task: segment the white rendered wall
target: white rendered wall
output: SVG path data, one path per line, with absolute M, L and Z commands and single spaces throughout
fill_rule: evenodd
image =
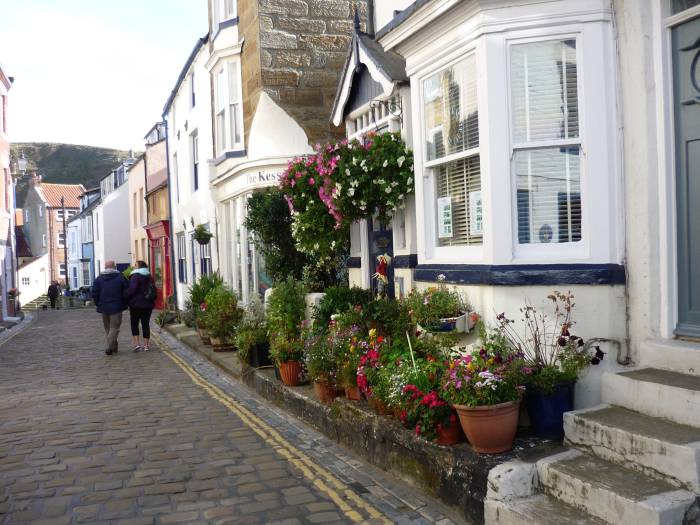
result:
M 130 264 L 131 260 L 129 220 L 129 186 L 126 182 L 104 197 L 102 204 L 103 218 L 101 226 L 104 234 L 103 245 L 103 261 L 112 260 L 119 264 Z
M 20 295 L 19 299 L 21 304 L 26 304 L 40 296 L 47 293 L 50 280 L 49 258 L 47 253 L 18 270 L 18 277 Z M 30 278 L 30 285 L 22 285 L 22 278 Z
M 375 16 L 374 15 L 375 23 L 375 30 L 379 30 L 392 20 L 394 17 L 394 11 L 403 10 L 414 2 L 414 0 L 377 0 L 374 2 Z

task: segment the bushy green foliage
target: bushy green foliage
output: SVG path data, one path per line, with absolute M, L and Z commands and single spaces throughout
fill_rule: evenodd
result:
M 270 296 L 267 311 L 268 323 L 270 331 L 276 335 L 288 339 L 298 339 L 301 332 L 301 325 L 305 318 L 305 295 L 306 291 L 302 283 L 293 279 L 291 276 L 285 280 L 280 282 L 274 289 Z
M 233 291 L 226 287 L 214 287 L 206 296 L 204 303 L 206 305 L 203 311 L 203 322 L 205 326 L 210 332 L 212 336 L 225 340 L 229 340 L 235 335 L 237 327 L 243 316 L 243 310 L 238 307 L 238 300 L 236 295 Z
M 345 313 L 358 305 L 362 306 L 372 301 L 372 292 L 358 287 L 350 287 L 346 286 L 336 286 L 330 287 L 325 290 L 325 295 L 314 309 L 314 315 L 315 327 L 325 331 L 333 315 Z
M 268 342 L 268 333 L 265 317 L 264 306 L 259 297 L 255 295 L 246 307 L 244 314 L 236 335 L 236 345 L 238 349 L 241 361 L 247 362 L 251 349 L 255 346 L 264 344 Z

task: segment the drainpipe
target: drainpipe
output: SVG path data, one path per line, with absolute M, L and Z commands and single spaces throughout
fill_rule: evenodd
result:
M 374 38 L 375 34 L 375 28 L 374 13 L 375 11 L 374 0 L 367 0 L 367 15 L 366 28 L 366 32 L 370 37 Z
M 175 257 L 174 244 L 173 240 L 174 234 L 173 209 L 172 189 L 169 148 L 169 138 L 167 120 L 163 119 L 163 123 L 165 131 L 166 155 L 166 163 L 168 186 L 168 199 L 169 207 L 168 214 L 170 230 L 170 260 L 171 270 L 170 275 L 172 282 L 172 290 L 173 304 L 176 310 L 178 309 L 177 302 L 177 288 L 175 274 L 175 269 L 174 265 L 176 260 Z

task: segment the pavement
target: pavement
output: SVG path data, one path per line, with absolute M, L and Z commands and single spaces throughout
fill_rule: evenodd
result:
M 0 342 L 0 524 L 30 523 L 45 524 L 93 523 L 130 525 L 180 523 L 253 524 L 313 524 L 338 523 L 397 524 L 459 523 L 450 510 L 413 488 L 362 461 L 290 415 L 271 405 L 165 334 L 156 335 L 158 347 L 149 353 L 132 353 L 126 313 L 119 340 L 120 353 L 107 357 L 100 317 L 89 309 L 44 312 L 11 338 Z

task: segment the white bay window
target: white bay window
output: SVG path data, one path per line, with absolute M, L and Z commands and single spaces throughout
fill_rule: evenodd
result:
M 220 155 L 229 150 L 243 149 L 242 115 L 241 106 L 240 72 L 238 62 L 229 62 L 221 65 L 215 74 L 215 125 L 217 154 Z
M 423 102 L 425 121 L 426 168 L 430 170 L 434 182 L 436 219 L 436 246 L 481 245 L 483 241 L 483 217 L 481 199 L 481 181 L 477 95 L 476 56 L 472 55 L 428 77 L 423 83 Z
M 532 42 L 512 45 L 510 59 L 513 149 L 512 154 L 516 191 L 517 243 L 522 244 L 579 242 L 582 238 L 581 217 L 581 141 L 579 129 L 577 57 L 575 39 Z

